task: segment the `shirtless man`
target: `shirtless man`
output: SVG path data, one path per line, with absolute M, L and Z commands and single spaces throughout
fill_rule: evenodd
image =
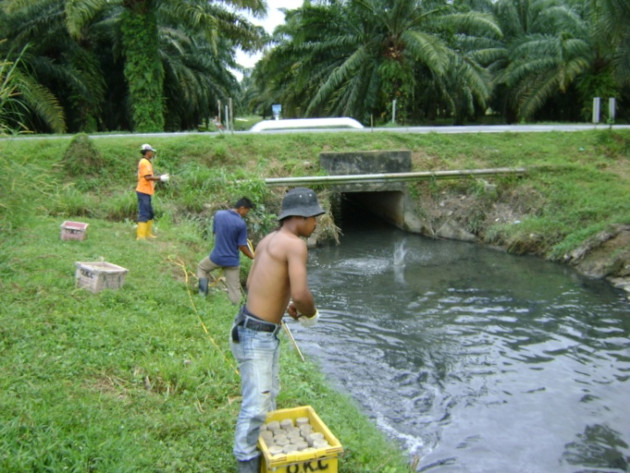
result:
M 280 228 L 266 236 L 257 246 L 254 261 L 247 280 L 248 291 L 246 304 L 241 308 L 234 321 L 231 345 L 232 351 L 239 364 L 241 379 L 242 403 L 236 426 L 234 447 L 233 451 L 238 463 L 238 473 L 259 473 L 260 455 L 257 449 L 257 441 L 261 425 L 265 422 L 267 413 L 276 408 L 275 401 L 279 391 L 279 341 L 277 337 L 285 311 L 293 318 L 308 326 L 313 325 L 319 316 L 307 282 L 307 245 L 301 237 L 309 237 L 316 228 L 316 217 L 324 213 L 313 190 L 305 188 L 294 188 L 286 194 L 282 203 L 282 212 L 278 218 L 281 224 Z

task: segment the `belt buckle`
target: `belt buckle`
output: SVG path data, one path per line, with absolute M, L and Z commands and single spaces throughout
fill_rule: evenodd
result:
M 256 331 L 268 331 L 264 329 L 265 325 L 264 323 L 258 320 L 257 319 L 246 315 L 245 320 L 243 324 L 244 327 Z
M 243 323 L 243 327 L 249 328 L 256 331 L 262 331 L 276 335 L 280 328 L 280 325 L 277 325 L 270 322 L 262 321 L 252 317 L 245 315 L 245 319 Z
M 242 325 L 244 328 L 248 328 L 251 330 L 255 330 L 250 326 L 256 324 L 251 322 L 254 319 L 249 318 L 251 317 L 245 316 L 243 322 L 242 321 Z

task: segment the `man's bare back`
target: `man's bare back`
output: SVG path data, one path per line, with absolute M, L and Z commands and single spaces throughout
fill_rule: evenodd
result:
M 257 246 L 254 261 L 249 274 L 247 283 L 248 293 L 246 306 L 249 311 L 264 320 L 279 324 L 286 310 L 294 319 L 300 314 L 311 315 L 315 313 L 314 301 L 307 282 L 307 248 L 305 242 L 299 236 L 309 236 L 315 228 L 315 217 L 306 218 L 302 217 L 292 217 L 284 221 L 280 229 L 266 236 Z

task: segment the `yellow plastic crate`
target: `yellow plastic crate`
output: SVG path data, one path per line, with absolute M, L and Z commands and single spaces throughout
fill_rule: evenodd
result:
M 302 406 L 294 408 L 276 410 L 268 413 L 266 423 L 273 421 L 281 421 L 285 419 L 291 419 L 295 424 L 296 418 L 307 417 L 314 431 L 322 433 L 330 446 L 326 448 L 321 448 L 305 452 L 271 455 L 264 439 L 259 436 L 258 446 L 262 453 L 260 473 L 296 473 L 315 472 L 338 473 L 338 456 L 344 451 L 339 441 L 319 417 L 311 406 Z

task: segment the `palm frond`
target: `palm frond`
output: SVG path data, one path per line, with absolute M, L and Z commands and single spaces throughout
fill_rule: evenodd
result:
M 20 98 L 33 113 L 44 121 L 51 129 L 54 133 L 62 133 L 66 131 L 64 112 L 62 107 L 57 99 L 50 90 L 40 84 L 31 77 L 16 70 L 15 75 L 16 92 L 18 93 Z
M 352 77 L 361 64 L 366 58 L 365 51 L 361 48 L 356 51 L 329 75 L 326 81 L 319 88 L 317 92 L 308 105 L 306 112 L 307 116 L 311 110 L 312 110 L 328 99 L 348 77 Z
M 407 48 L 415 61 L 420 62 L 425 65 L 434 73 L 439 75 L 445 72 L 447 65 L 448 48 L 442 39 L 433 35 L 419 31 L 408 31 L 403 34 L 406 40 Z
M 85 27 L 91 24 L 100 13 L 105 9 L 113 6 L 109 0 L 67 0 L 65 3 L 65 24 L 70 35 L 75 38 L 80 38 Z

